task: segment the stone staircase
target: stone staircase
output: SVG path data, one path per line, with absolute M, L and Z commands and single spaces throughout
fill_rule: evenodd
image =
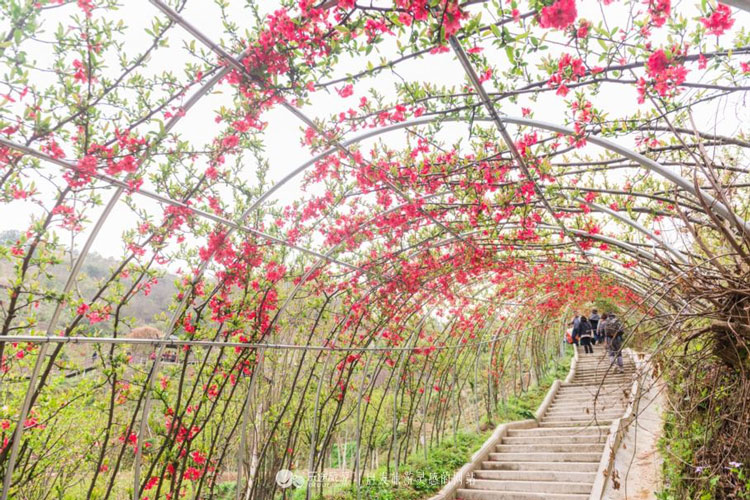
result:
M 575 370 L 568 382 L 561 384 L 551 403 L 534 428 L 509 429 L 495 449 L 466 482 L 463 488 L 456 489 L 455 500 L 588 500 L 592 489 L 613 420 L 623 416 L 629 399 L 635 370 L 633 362 L 625 356 L 625 373 L 616 373 L 616 367 L 610 367 L 604 346 L 595 346 L 593 354 L 586 354 L 580 349 Z

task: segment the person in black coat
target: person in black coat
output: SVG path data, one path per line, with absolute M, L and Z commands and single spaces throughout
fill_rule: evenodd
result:
M 588 354 L 593 354 L 593 348 L 591 344 L 594 336 L 592 326 L 588 319 L 584 316 L 581 316 L 578 326 L 574 329 L 573 336 L 578 338 L 581 344 L 584 348 L 584 352 Z

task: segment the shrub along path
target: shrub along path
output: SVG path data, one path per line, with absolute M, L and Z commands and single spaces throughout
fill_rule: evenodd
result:
M 622 416 L 626 408 L 635 370 L 633 362 L 625 356 L 625 372 L 621 374 L 610 368 L 608 358 L 603 347 L 597 345 L 593 354 L 585 354 L 579 349 L 579 359 L 571 382 L 561 385 L 550 406 L 534 428 L 509 430 L 495 450 L 467 482 L 466 487 L 457 491 L 456 498 L 464 500 L 585 500 L 589 498 L 612 421 Z

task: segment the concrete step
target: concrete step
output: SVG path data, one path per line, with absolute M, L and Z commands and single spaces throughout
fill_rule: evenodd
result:
M 550 461 L 555 462 L 599 462 L 601 458 L 602 453 L 592 452 L 536 452 L 514 453 L 504 453 L 492 452 L 488 454 L 491 461 L 505 462 L 532 461 L 530 462 L 542 461 L 546 462 Z
M 600 395 L 600 397 L 590 396 L 587 400 L 585 396 L 567 397 L 555 398 L 550 406 L 566 407 L 590 407 L 588 408 L 599 407 L 605 405 L 613 405 L 618 404 L 623 405 L 627 404 L 628 399 L 621 395 L 619 396 Z
M 482 464 L 482 471 L 516 471 L 529 472 L 538 471 L 596 473 L 598 466 L 598 462 L 562 462 L 540 461 L 522 461 L 512 462 L 484 461 Z
M 598 399 L 594 402 L 593 398 L 588 401 L 569 400 L 565 399 L 555 400 L 549 407 L 549 409 L 558 409 L 562 410 L 567 409 L 577 409 L 582 411 L 587 408 L 591 410 L 605 408 L 623 408 L 627 405 L 627 401 L 623 398 L 616 398 Z
M 630 382 L 624 383 L 608 384 L 602 384 L 598 382 L 594 382 L 589 384 L 585 382 L 576 382 L 575 385 L 570 384 L 566 384 L 558 389 L 557 393 L 564 394 L 568 394 L 583 393 L 594 394 L 597 392 L 611 392 L 627 390 L 631 386 Z
M 596 476 L 595 472 L 577 472 L 555 471 L 531 470 L 527 471 L 493 470 L 476 470 L 473 474 L 476 479 L 487 479 L 513 481 L 556 481 L 593 483 Z
M 628 389 L 628 387 L 623 387 L 623 384 L 617 383 L 618 384 L 582 383 L 566 383 L 558 389 L 558 394 L 577 393 L 587 393 L 592 394 L 598 391 L 602 392 L 610 391 L 608 392 L 622 391 Z
M 560 427 L 553 429 L 538 427 L 527 429 L 512 429 L 508 431 L 508 437 L 525 437 L 530 436 L 537 437 L 555 435 L 590 435 L 596 433 L 608 434 L 609 430 L 608 426 L 603 425 L 601 426 L 591 426 L 587 429 L 584 430 L 577 426 Z
M 584 408 L 595 409 L 616 407 L 619 408 L 625 408 L 627 405 L 627 400 L 623 398 L 613 398 L 611 399 L 599 399 L 595 402 L 592 400 L 587 402 L 569 401 L 565 399 L 556 400 L 548 406 L 551 409 L 558 408 L 556 409 L 573 408 Z
M 575 404 L 582 406 L 585 405 L 592 405 L 596 403 L 597 405 L 604 404 L 611 404 L 623 402 L 627 402 L 628 398 L 626 398 L 622 395 L 599 395 L 598 397 L 591 395 L 593 396 L 572 396 L 555 398 L 552 403 L 557 405 L 564 404 L 570 405 Z
M 567 390 L 563 392 L 559 392 L 556 396 L 554 400 L 556 402 L 561 399 L 564 400 L 578 400 L 588 398 L 593 402 L 596 397 L 596 399 L 617 398 L 626 398 L 625 392 L 622 387 L 606 387 L 589 388 L 585 387 L 574 390 Z
M 624 402 L 613 402 L 604 404 L 590 405 L 581 404 L 575 405 L 558 405 L 549 407 L 547 413 L 551 412 L 560 413 L 570 412 L 571 413 L 585 413 L 592 414 L 596 412 L 619 411 L 625 411 L 626 405 Z
M 511 492 L 497 491 L 486 491 L 466 489 L 458 489 L 455 497 L 464 500 L 588 500 L 589 494 L 566 494 L 544 493 Z
M 597 413 L 621 412 L 624 411 L 625 406 L 624 405 L 604 407 L 597 405 L 597 407 L 592 407 L 581 405 L 577 406 L 561 407 L 552 408 L 551 406 L 544 415 L 554 414 L 567 415 L 565 414 L 578 415 L 585 415 Z
M 584 366 L 577 366 L 574 375 L 592 375 L 596 374 L 603 375 L 610 375 L 620 373 L 617 366 L 611 367 L 608 362 L 597 365 L 588 367 Z M 637 369 L 633 366 L 625 366 L 623 369 L 623 373 L 632 374 L 636 373 Z
M 584 381 L 567 383 L 563 386 L 561 388 L 579 387 L 584 388 L 589 388 L 608 387 L 610 388 L 621 387 L 624 389 L 632 385 L 633 379 L 630 378 L 626 379 L 614 379 L 605 381 L 605 383 L 595 383 Z
M 612 423 L 612 419 L 589 419 L 584 421 L 560 420 L 550 420 L 552 421 L 543 420 L 539 425 L 546 428 L 552 428 L 578 426 L 582 427 L 599 426 L 605 425 L 608 426 Z
M 634 380 L 634 376 L 620 375 L 611 375 L 606 377 L 597 376 L 587 377 L 575 377 L 567 384 L 575 386 L 585 385 L 593 387 L 616 385 L 622 385 Z
M 593 407 L 594 405 L 598 406 L 607 405 L 627 405 L 628 400 L 622 396 L 618 397 L 602 397 L 604 396 L 594 399 L 594 397 L 586 398 L 580 397 L 572 398 L 561 398 L 553 400 L 553 402 L 550 406 L 554 405 L 559 406 L 576 406 L 581 407 L 588 406 Z
M 603 413 L 592 413 L 588 414 L 584 413 L 576 413 L 578 414 L 549 415 L 545 414 L 542 418 L 542 420 L 547 422 L 554 421 L 563 421 L 569 420 L 576 423 L 581 421 L 592 420 L 596 417 L 604 417 Z M 609 414 L 611 419 L 611 415 L 617 415 L 615 414 Z M 613 418 L 619 418 L 618 416 Z
M 568 452 L 603 452 L 604 444 L 596 443 L 591 444 L 585 443 L 555 443 L 555 438 L 550 438 L 550 444 L 501 444 L 495 446 L 495 451 L 499 453 L 515 453 L 544 452 L 553 452 L 557 453 Z
M 567 415 L 563 416 L 559 415 L 546 415 L 542 418 L 542 422 L 562 422 L 560 423 L 569 422 L 573 425 L 577 425 L 581 423 L 597 421 L 613 420 L 620 417 L 620 414 L 610 414 L 606 415 L 600 414 L 579 414 L 575 415 Z
M 568 419 L 577 421 L 584 419 L 611 419 L 620 418 L 625 412 L 621 410 L 615 410 L 613 411 L 593 411 L 587 412 L 583 411 L 575 412 L 568 411 L 564 412 L 548 412 L 543 415 L 543 419 L 558 420 L 564 420 Z
M 607 383 L 603 384 L 596 382 L 592 383 L 578 382 L 574 384 L 573 383 L 560 387 L 556 394 L 563 395 L 569 395 L 584 394 L 592 396 L 597 393 L 621 393 L 632 385 L 629 383 L 615 383 L 611 384 Z
M 607 433 L 590 433 L 592 434 L 568 435 L 567 434 L 552 436 L 537 436 L 515 437 L 505 436 L 502 441 L 502 444 L 517 444 L 521 445 L 540 444 L 546 444 L 551 442 L 558 443 L 596 443 L 594 442 L 602 443 L 606 441 L 607 437 Z
M 598 374 L 575 376 L 571 379 L 571 384 L 587 383 L 591 385 L 597 385 L 619 383 L 625 381 L 633 380 L 636 375 L 618 374 L 610 373 L 612 374 Z
M 626 407 L 626 404 L 613 404 L 615 403 L 607 405 L 585 406 L 581 405 L 561 406 L 550 407 L 545 415 L 562 413 L 595 414 L 599 414 L 605 412 L 615 411 L 624 412 Z
M 581 494 L 587 494 L 591 492 L 593 483 L 566 482 L 548 481 L 509 481 L 480 479 L 476 479 L 466 483 L 469 489 L 480 490 L 507 491 L 516 491 L 536 493 Z
M 597 395 L 601 396 L 614 395 L 623 395 L 625 391 L 631 385 L 629 384 L 624 386 L 620 384 L 603 384 L 581 384 L 577 386 L 570 386 L 559 389 L 556 395 L 557 397 L 580 396 L 590 397 L 592 398 Z

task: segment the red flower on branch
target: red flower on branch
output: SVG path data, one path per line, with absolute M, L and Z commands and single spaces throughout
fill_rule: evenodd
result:
M 653 52 L 649 57 L 646 63 L 646 74 L 652 78 L 652 82 L 648 82 L 643 78 L 639 79 L 638 85 L 639 103 L 644 103 L 648 85 L 652 85 L 654 90 L 662 97 L 667 97 L 675 95 L 678 91 L 677 87 L 685 81 L 688 71 L 681 62 L 677 60 L 677 56 L 681 55 L 681 51 L 676 47 L 672 47 L 672 55 L 668 55 L 663 49 L 659 49 Z
M 732 27 L 734 23 L 734 19 L 731 18 L 731 11 L 729 7 L 723 4 L 718 4 L 717 8 L 713 11 L 711 15 L 700 19 L 701 22 L 707 30 L 708 34 L 713 34 L 718 36 L 723 34 L 724 32 Z
M 540 26 L 544 28 L 551 28 L 564 29 L 571 25 L 575 20 L 577 16 L 577 12 L 575 4 L 575 0 L 557 0 L 554 4 L 544 7 L 541 12 L 540 19 Z
M 671 0 L 648 0 L 648 9 L 651 16 L 653 25 L 657 27 L 663 26 L 671 13 Z
M 345 98 L 351 96 L 353 93 L 353 86 L 352 84 L 348 84 L 343 87 L 339 89 L 336 90 L 340 97 Z

